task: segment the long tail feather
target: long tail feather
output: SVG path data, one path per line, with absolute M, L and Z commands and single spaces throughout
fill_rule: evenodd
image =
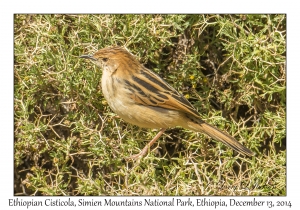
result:
M 202 132 L 208 135 L 214 139 L 220 141 L 238 152 L 249 156 L 253 156 L 254 154 L 252 151 L 244 146 L 231 136 L 228 134 L 211 125 L 210 125 L 199 119 L 189 116 L 188 118 L 191 120 L 188 124 L 189 129 L 191 129 L 195 131 Z

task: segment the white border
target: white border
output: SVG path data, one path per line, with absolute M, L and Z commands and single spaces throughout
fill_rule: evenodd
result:
M 8 207 L 9 201 L 13 196 L 13 179 L 14 175 L 13 162 L 13 14 L 18 13 L 201 13 L 205 14 L 210 13 L 239 13 L 287 13 L 287 85 L 288 83 L 287 92 L 287 138 L 287 197 L 255 197 L 259 200 L 271 200 L 275 202 L 279 200 L 292 202 L 292 209 L 300 209 L 299 200 L 299 161 L 299 147 L 300 137 L 299 133 L 300 121 L 299 111 L 300 99 L 299 88 L 300 80 L 300 69 L 299 65 L 300 57 L 300 50 L 299 41 L 300 37 L 299 28 L 299 11 L 297 1 L 264 1 L 260 0 L 244 1 L 239 0 L 197 1 L 182 1 L 174 0 L 170 1 L 157 0 L 147 1 L 113 0 L 105 1 L 101 0 L 75 1 L 65 1 L 59 0 L 45 1 L 20 0 L 16 1 L 0 1 L 0 25 L 1 29 L 0 36 L 1 47 L 0 52 L 1 63 L 0 74 L 0 113 L 1 119 L 0 123 L 1 135 L 0 159 L 2 164 L 1 173 L 0 207 Z M 208 197 L 213 200 L 228 200 L 233 198 L 232 197 Z M 254 197 L 233 197 L 239 200 L 252 200 Z M 139 209 L 142 207 L 124 207 L 127 209 Z M 124 200 L 124 197 L 114 197 L 115 200 Z M 70 209 L 73 207 L 55 207 L 58 208 Z M 45 198 L 39 197 L 38 199 L 43 201 L 49 197 Z M 157 208 L 175 208 L 173 207 L 154 207 Z M 230 209 L 236 209 L 241 207 L 230 207 Z M 102 197 L 96 197 L 96 199 L 105 199 Z M 85 197 L 85 199 L 92 199 L 92 197 Z M 144 199 L 148 197 L 135 198 L 138 199 Z M 19 207 L 9 207 L 11 209 L 15 209 Z M 200 197 L 191 197 L 194 200 Z M 173 197 L 165 197 L 165 199 L 169 199 Z M 31 200 L 30 196 L 25 198 Z M 105 207 L 111 209 L 116 207 Z M 71 198 L 77 200 L 81 198 Z M 39 207 L 35 209 L 43 209 Z M 95 207 L 99 209 L 102 207 Z

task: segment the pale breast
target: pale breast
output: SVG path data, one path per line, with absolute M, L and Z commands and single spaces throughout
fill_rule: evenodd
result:
M 132 99 L 127 96 L 130 91 L 126 87 L 122 82 L 122 80 L 117 78 L 112 75 L 110 75 L 108 71 L 103 71 L 102 80 L 102 90 L 103 94 L 109 105 L 112 110 L 121 117 L 125 114 L 122 113 L 126 113 L 130 112 L 130 108 L 133 103 Z

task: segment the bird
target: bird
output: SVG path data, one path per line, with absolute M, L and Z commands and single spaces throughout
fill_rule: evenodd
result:
M 111 46 L 99 50 L 92 55 L 81 55 L 80 58 L 89 59 L 102 70 L 101 86 L 104 97 L 111 109 L 125 121 L 129 123 L 140 127 L 160 130 L 154 138 L 137 154 L 128 157 L 128 159 L 136 160 L 146 155 L 151 147 L 167 129 L 178 126 L 197 132 L 205 133 L 212 138 L 221 142 L 242 154 L 248 156 L 253 156 L 254 154 L 251 150 L 239 143 L 235 138 L 215 127 L 205 122 L 197 111 L 185 97 L 176 90 L 158 75 L 140 63 L 136 57 L 123 47 L 115 46 Z

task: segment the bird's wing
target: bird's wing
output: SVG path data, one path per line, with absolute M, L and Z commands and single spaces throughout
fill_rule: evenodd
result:
M 168 109 L 178 110 L 192 115 L 198 118 L 200 117 L 199 113 L 195 109 L 189 102 L 188 100 L 179 93 L 172 87 L 156 74 L 145 68 L 140 71 L 140 73 L 135 76 L 131 76 L 130 79 L 124 81 L 131 93 L 130 96 L 137 104 L 141 104 L 147 106 L 160 107 Z

